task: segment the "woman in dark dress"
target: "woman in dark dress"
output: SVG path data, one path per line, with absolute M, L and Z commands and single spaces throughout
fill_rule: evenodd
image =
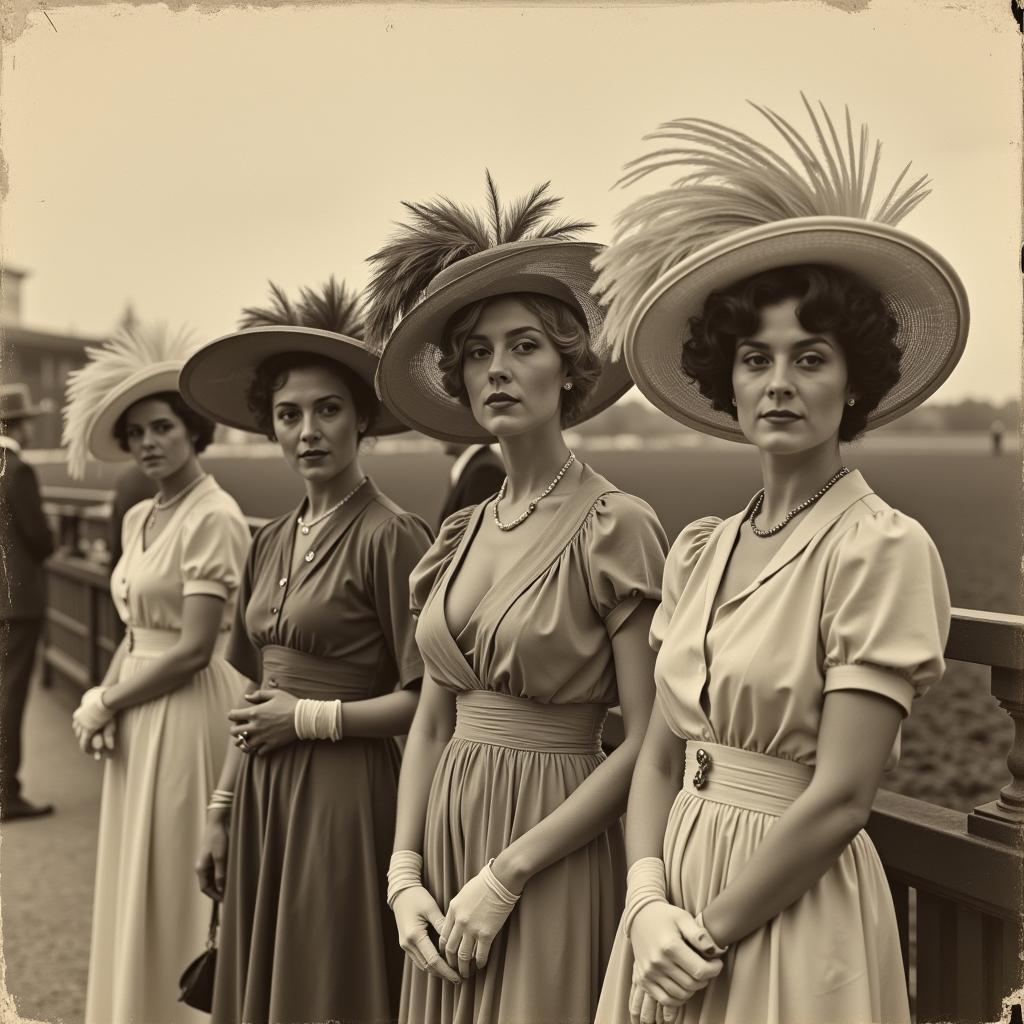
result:
M 311 328 L 281 327 L 249 329 L 210 343 L 188 363 L 181 378 L 187 400 L 237 428 L 262 431 L 279 443 L 285 460 L 302 477 L 307 495 L 299 507 L 257 531 L 244 576 L 228 659 L 254 682 L 244 705 L 229 714 L 234 743 L 210 807 L 205 844 L 197 867 L 204 892 L 225 901 L 212 1018 L 222 1024 L 306 1021 L 386 1022 L 396 1020 L 403 962 L 392 919 L 384 900 L 386 871 L 393 833 L 399 760 L 395 737 L 407 732 L 416 706 L 422 664 L 414 642 L 408 576 L 431 542 L 428 527 L 382 494 L 360 469 L 358 451 L 361 438 L 403 429 L 375 400 L 371 383 L 377 360 L 356 338 Z

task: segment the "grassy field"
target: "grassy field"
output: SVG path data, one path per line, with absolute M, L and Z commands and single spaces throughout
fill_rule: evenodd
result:
M 996 458 L 988 453 L 984 438 L 929 436 L 901 437 L 876 435 L 849 450 L 847 463 L 862 470 L 873 487 L 891 504 L 919 520 L 934 538 L 946 569 L 954 606 L 1015 613 L 1021 612 L 1021 554 L 1020 457 L 1015 451 Z M 1008 779 L 1005 758 L 1013 731 L 1008 717 L 990 696 L 985 668 L 952 663 L 942 683 L 918 703 L 904 730 L 902 765 L 885 785 L 901 792 L 965 810 L 994 797 Z M 759 485 L 755 454 L 744 446 L 712 443 L 662 449 L 622 448 L 591 443 L 579 446 L 580 456 L 622 488 L 649 500 L 672 538 L 688 522 L 705 514 L 730 515 L 743 505 Z M 259 446 L 242 458 L 214 453 L 206 460 L 209 468 L 251 516 L 275 516 L 297 505 L 301 486 L 270 446 Z M 364 457 L 365 468 L 394 500 L 434 522 L 441 502 L 450 461 L 428 444 L 418 451 L 388 452 L 385 445 Z M 67 483 L 62 464 L 44 462 L 38 467 L 44 483 Z M 85 486 L 109 487 L 116 474 L 107 467 L 92 467 Z

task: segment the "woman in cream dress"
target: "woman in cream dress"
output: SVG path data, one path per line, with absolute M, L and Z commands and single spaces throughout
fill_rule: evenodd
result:
M 210 903 L 195 891 L 192 873 L 194 852 L 202 836 L 207 799 L 221 769 L 223 722 L 244 688 L 244 679 L 222 658 L 250 533 L 238 505 L 199 466 L 197 456 L 212 437 L 213 425 L 188 408 L 177 393 L 177 376 L 185 358 L 182 339 L 164 335 L 126 334 L 100 350 L 69 384 L 66 432 L 73 472 L 82 473 L 86 448 L 100 459 L 131 457 L 158 486 L 158 495 L 129 509 L 122 526 L 123 553 L 111 576 L 112 596 L 127 630 L 102 683 L 85 694 L 73 722 L 84 748 L 105 753 L 86 1015 L 87 1024 L 198 1024 L 205 1016 L 178 1002 L 178 975 L 203 948 L 209 923 Z
M 870 208 L 870 195 L 849 196 L 850 183 L 866 181 L 852 152 L 807 157 L 815 187 L 754 140 L 705 121 L 683 121 L 666 129 L 683 137 L 680 159 L 693 174 L 659 197 L 662 220 L 653 224 L 639 205 L 625 213 L 617 249 L 602 259 L 602 282 L 612 294 L 612 340 L 622 339 L 633 378 L 654 403 L 690 427 L 758 447 L 763 488 L 736 516 L 698 520 L 681 532 L 668 557 L 661 604 L 652 624 L 657 700 L 634 776 L 627 817 L 630 870 L 626 908 L 601 998 L 598 1021 L 812 1024 L 908 1021 L 908 1002 L 895 915 L 882 865 L 864 829 L 883 770 L 896 764 L 900 723 L 916 698 L 941 677 L 951 606 L 935 545 L 918 523 L 892 508 L 842 462 L 839 445 L 915 406 L 938 386 L 959 359 L 966 333 L 966 299 L 953 269 L 928 247 L 890 225 L 920 198 L 920 184 L 880 205 L 872 218 L 829 215 Z M 811 210 L 831 193 L 837 207 L 751 226 L 733 210 Z M 625 267 L 632 252 L 662 269 L 646 280 Z

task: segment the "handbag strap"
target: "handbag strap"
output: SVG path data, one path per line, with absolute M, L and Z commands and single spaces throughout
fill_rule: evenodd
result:
M 217 934 L 219 923 L 219 911 L 220 905 L 218 900 L 211 900 L 212 904 L 211 916 L 207 944 L 207 949 L 215 949 L 217 942 Z

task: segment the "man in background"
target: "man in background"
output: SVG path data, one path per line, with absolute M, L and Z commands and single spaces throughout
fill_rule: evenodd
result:
M 468 445 L 450 442 L 445 445 L 445 453 L 456 458 L 451 470 L 449 488 L 443 504 L 438 525 L 454 512 L 479 503 L 496 494 L 506 475 L 503 462 L 492 446 L 480 444 Z
M 53 806 L 32 804 L 21 795 L 20 770 L 22 721 L 39 641 L 42 634 L 46 601 L 46 584 L 43 563 L 54 550 L 53 538 L 44 516 L 37 478 L 33 469 L 20 456 L 31 440 L 31 420 L 43 410 L 32 404 L 28 388 L 21 384 L 0 386 L 0 527 L 3 537 L 3 560 L 0 564 L 0 822 L 51 814 Z

